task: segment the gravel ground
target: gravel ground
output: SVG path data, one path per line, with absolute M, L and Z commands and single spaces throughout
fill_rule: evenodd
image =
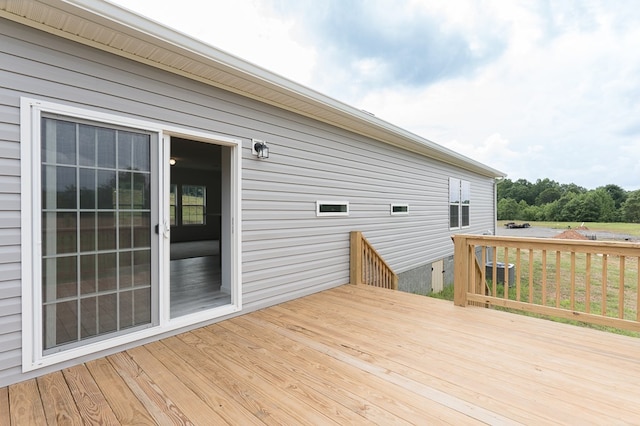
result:
M 528 237 L 551 238 L 565 231 L 567 229 L 557 229 L 531 226 L 533 227 L 525 228 L 510 229 L 503 227 L 498 227 L 496 231 L 496 235 L 501 236 L 513 236 Z M 613 233 L 609 232 L 585 230 L 578 230 L 576 231 L 588 237 L 595 236 L 596 240 L 634 241 L 635 242 L 640 241 L 640 238 L 630 235 Z

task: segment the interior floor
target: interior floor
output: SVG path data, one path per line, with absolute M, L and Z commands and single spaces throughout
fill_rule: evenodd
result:
M 217 249 L 217 241 L 208 241 L 208 250 L 215 246 L 214 255 L 209 255 L 209 251 L 198 251 L 187 245 L 198 246 L 204 242 L 184 243 L 179 243 L 179 249 L 171 244 L 170 279 L 171 280 L 170 297 L 171 303 L 169 315 L 173 318 L 213 308 L 231 303 L 230 295 L 226 292 L 221 290 L 221 273 L 220 256 Z M 192 257 L 184 257 L 186 253 L 191 253 Z M 199 253 L 205 253 L 208 255 L 196 255 Z M 174 248 L 177 249 L 174 255 Z M 183 253 L 178 256 L 178 252 Z

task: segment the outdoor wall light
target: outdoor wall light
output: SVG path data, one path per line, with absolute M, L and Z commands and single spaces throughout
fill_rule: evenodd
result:
M 174 158 L 170 158 L 169 161 L 170 166 L 174 166 L 176 163 L 176 159 Z
M 262 158 L 264 159 L 269 158 L 269 148 L 266 142 L 261 140 L 253 139 L 252 140 L 252 153 L 258 157 L 258 158 Z

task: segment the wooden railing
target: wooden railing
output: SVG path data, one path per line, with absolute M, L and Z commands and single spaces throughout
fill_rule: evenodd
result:
M 398 284 L 398 277 L 370 243 L 364 237 L 360 231 L 352 231 L 350 234 L 350 278 L 351 284 L 363 284 L 397 290 Z
M 455 235 L 454 239 L 454 303 L 459 306 L 474 305 L 486 306 L 493 305 L 628 330 L 640 331 L 640 243 L 570 240 L 547 238 L 525 238 L 469 235 Z

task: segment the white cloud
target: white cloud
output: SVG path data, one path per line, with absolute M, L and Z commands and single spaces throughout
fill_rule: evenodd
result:
M 295 21 L 276 15 L 263 1 L 255 0 L 181 0 L 178 8 L 174 1 L 150 0 L 137 0 L 133 2 L 126 0 L 110 0 L 115 3 L 135 11 L 191 36 L 302 84 L 311 84 L 312 76 L 317 64 L 317 53 L 314 47 L 299 43 L 293 33 L 295 25 Z
M 178 9 L 173 2 L 142 0 L 133 3 L 117 0 L 160 21 L 271 70 L 370 112 L 377 116 L 509 174 L 509 178 L 548 178 L 591 188 L 613 183 L 628 189 L 640 188 L 640 117 L 640 11 L 634 1 L 519 2 L 460 0 L 453 2 L 410 0 L 405 2 L 371 1 L 364 4 L 327 0 L 320 3 L 301 0 L 290 5 L 272 0 L 199 1 L 183 0 Z M 399 82 L 398 70 L 413 68 L 424 74 Z M 398 40 L 406 44 L 400 47 L 422 49 L 413 56 L 397 55 Z M 438 55 L 423 58 L 437 70 L 419 66 L 425 48 Z M 373 27 L 376 31 L 365 34 L 349 30 L 351 23 L 364 30 Z M 324 19 L 349 19 L 337 26 Z M 427 38 L 413 43 L 407 34 Z M 364 15 L 350 13 L 355 4 Z M 348 36 L 361 39 L 345 41 Z

